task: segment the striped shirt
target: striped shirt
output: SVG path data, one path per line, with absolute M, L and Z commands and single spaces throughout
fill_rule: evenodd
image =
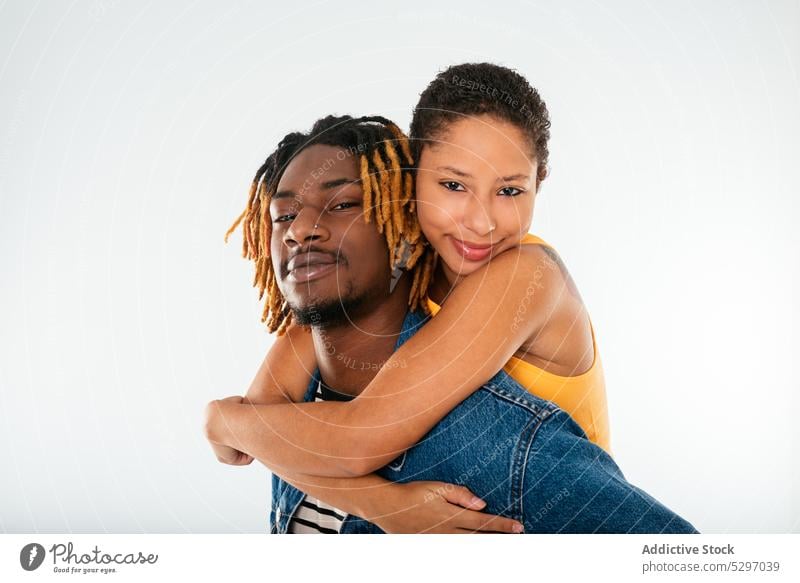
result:
M 286 531 L 291 534 L 339 534 L 342 523 L 347 515 L 344 511 L 327 504 L 307 494 L 298 507 Z M 354 397 L 333 391 L 320 382 L 317 387 L 314 401 L 336 400 L 341 401 L 350 400 Z

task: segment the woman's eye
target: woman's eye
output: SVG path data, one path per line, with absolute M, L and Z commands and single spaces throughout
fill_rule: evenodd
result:
M 273 222 L 275 223 L 286 222 L 295 216 L 293 215 L 284 215 L 277 217 Z
M 460 183 L 453 181 L 444 181 L 440 183 L 444 188 L 453 191 L 463 191 L 466 189 Z
M 360 203 L 354 202 L 343 202 L 331 207 L 331 210 L 335 210 L 341 208 L 342 210 L 356 206 L 360 206 Z
M 514 187 L 504 187 L 498 192 L 503 196 L 516 196 L 524 192 L 522 189 Z

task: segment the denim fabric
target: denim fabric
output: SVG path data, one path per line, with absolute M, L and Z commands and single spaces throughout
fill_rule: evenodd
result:
M 413 447 L 376 473 L 388 479 L 401 483 L 419 480 L 435 480 L 465 486 L 488 503 L 483 511 L 513 518 L 523 523 L 527 533 L 696 533 L 692 525 L 640 489 L 629 483 L 614 461 L 603 449 L 589 441 L 583 431 L 570 416 L 553 403 L 537 398 L 502 370 L 455 408 Z M 305 494 L 273 474 L 270 525 L 272 533 L 285 533 L 292 517 Z M 379 526 L 349 514 L 341 526 L 341 533 L 383 533 Z M 422 312 L 408 312 L 396 348 L 410 338 L 428 319 Z M 320 377 L 316 370 L 304 399 L 311 402 Z

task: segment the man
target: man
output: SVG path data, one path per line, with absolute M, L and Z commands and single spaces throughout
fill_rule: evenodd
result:
M 378 523 L 385 508 L 353 505 L 345 512 L 336 512 L 355 497 L 347 489 L 348 480 L 366 480 L 361 487 L 437 481 L 463 485 L 486 502 L 485 512 L 503 517 L 492 524 L 505 531 L 514 520 L 530 532 L 696 532 L 693 526 L 627 481 L 610 456 L 589 441 L 578 425 L 554 404 L 538 399 L 501 370 L 467 397 L 455 391 L 434 403 L 415 393 L 414 358 L 436 358 L 436 354 L 416 355 L 399 364 L 391 356 L 429 320 L 421 307 L 434 261 L 413 220 L 413 199 L 402 158 L 410 165 L 407 143 L 394 125 L 382 118 L 326 118 L 316 123 L 310 134 L 289 134 L 258 172 L 245 213 L 245 253 L 256 262 L 256 284 L 268 293 L 265 314 L 269 329 L 302 342 L 304 337 L 292 323 L 310 327 L 316 360 L 310 384 L 262 400 L 266 405 L 243 404 L 240 397 L 212 402 L 207 410 L 206 434 L 220 459 L 239 464 L 258 459 L 273 470 L 271 532 L 301 532 L 304 525 L 322 532 L 384 532 Z M 401 401 L 374 391 L 354 399 L 378 374 L 407 380 L 409 397 Z M 302 372 L 288 358 L 268 358 L 258 376 L 276 375 L 277 386 L 289 386 Z M 337 505 L 305 504 L 308 498 L 299 487 L 321 499 L 325 491 Z M 417 436 L 402 420 L 411 419 L 429 431 Z M 320 400 L 319 394 L 350 402 L 287 403 Z M 334 528 L 321 528 L 322 516 L 332 517 Z M 405 452 L 395 444 L 410 442 L 419 441 Z M 384 439 L 382 448 L 369 448 L 378 437 Z M 389 364 L 408 368 L 388 373 Z

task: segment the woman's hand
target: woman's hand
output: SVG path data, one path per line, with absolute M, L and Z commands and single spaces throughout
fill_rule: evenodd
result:
M 240 396 L 233 396 L 224 399 L 212 401 L 207 405 L 205 415 L 205 431 L 206 437 L 219 462 L 231 465 L 248 465 L 253 461 L 253 457 L 236 449 L 214 440 L 222 433 L 219 432 L 219 423 L 225 423 L 224 417 L 221 413 L 222 409 L 219 402 L 231 402 L 237 404 L 241 404 L 244 399 Z
M 225 445 L 210 442 L 211 447 L 215 454 L 218 461 L 225 464 L 238 466 L 251 464 L 254 458 L 247 454 Z
M 415 481 L 403 484 L 394 483 L 383 492 L 381 507 L 376 515 L 369 519 L 387 533 L 453 533 L 458 534 L 484 532 L 505 533 L 523 533 L 523 525 L 515 520 L 500 516 L 485 513 L 480 511 L 487 504 L 465 487 L 437 481 Z

